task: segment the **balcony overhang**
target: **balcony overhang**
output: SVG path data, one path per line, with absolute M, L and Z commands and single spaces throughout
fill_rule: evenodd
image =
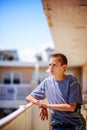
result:
M 50 29 L 54 43 L 56 51 L 57 52 L 63 53 L 68 57 L 69 61 L 69 66 L 80 66 L 84 65 L 87 61 L 87 16 L 87 0 L 77 0 L 79 1 L 73 0 L 42 0 L 43 6 L 44 11 L 48 22 L 48 25 Z

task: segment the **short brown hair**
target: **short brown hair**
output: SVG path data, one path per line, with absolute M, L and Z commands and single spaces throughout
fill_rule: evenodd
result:
M 56 53 L 50 56 L 58 59 L 58 61 L 62 64 L 60 65 L 65 65 L 66 64 L 67 66 L 68 63 L 67 58 L 64 54 L 60 53 Z

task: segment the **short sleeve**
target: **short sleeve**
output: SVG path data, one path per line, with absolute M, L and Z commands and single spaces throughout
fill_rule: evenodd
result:
M 70 86 L 69 93 L 69 97 L 68 101 L 69 103 L 73 102 L 77 102 L 78 104 L 82 104 L 82 98 L 81 87 L 78 81 L 74 81 Z
M 42 83 L 35 88 L 37 89 L 34 89 L 31 93 L 32 96 L 39 100 L 41 99 L 45 99 L 45 81 L 42 81 L 44 82 L 40 82 Z

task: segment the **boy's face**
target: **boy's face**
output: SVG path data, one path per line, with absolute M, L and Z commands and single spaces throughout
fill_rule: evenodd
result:
M 64 73 L 65 69 L 66 71 L 67 65 L 61 65 L 61 64 L 58 60 L 57 58 L 51 57 L 49 61 L 49 71 L 51 75 L 56 75 L 54 76 L 59 75 L 63 73 Z

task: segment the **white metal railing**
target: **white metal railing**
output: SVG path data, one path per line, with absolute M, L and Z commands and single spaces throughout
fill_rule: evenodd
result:
M 31 110 L 33 109 L 29 109 L 32 107 L 32 103 L 30 103 L 26 105 L 21 105 L 18 110 L 17 110 L 9 115 L 5 117 L 0 120 L 0 130 L 7 130 L 12 129 L 10 130 L 15 130 L 15 126 L 16 127 L 18 128 L 22 126 L 22 129 L 20 130 L 24 130 L 25 129 L 26 130 L 26 125 L 25 125 L 27 117 L 26 119 L 27 116 L 26 113 L 29 112 L 29 119 L 30 121 L 31 115 L 30 113 L 32 113 Z M 29 122 L 28 124 L 30 125 Z
M 50 129 L 49 124 L 49 120 L 43 122 L 43 120 L 42 122 L 39 116 L 39 108 L 31 103 L 28 103 L 30 104 L 20 106 L 19 109 L 14 112 L 6 117 L 2 118 L 0 121 L 0 130 L 39 130 L 43 129 L 48 130 Z
M 6 117 L 5 117 L 0 120 L 0 130 L 45 130 L 43 129 L 47 130 L 51 130 L 51 128 L 49 124 L 49 119 L 46 121 L 41 121 L 40 117 L 39 116 L 39 108 L 35 105 L 34 105 L 31 103 L 30 103 L 26 105 L 21 105 L 18 110 L 17 110 L 11 114 Z M 83 108 L 82 112 L 84 116 L 84 118 L 86 113 L 84 109 Z

